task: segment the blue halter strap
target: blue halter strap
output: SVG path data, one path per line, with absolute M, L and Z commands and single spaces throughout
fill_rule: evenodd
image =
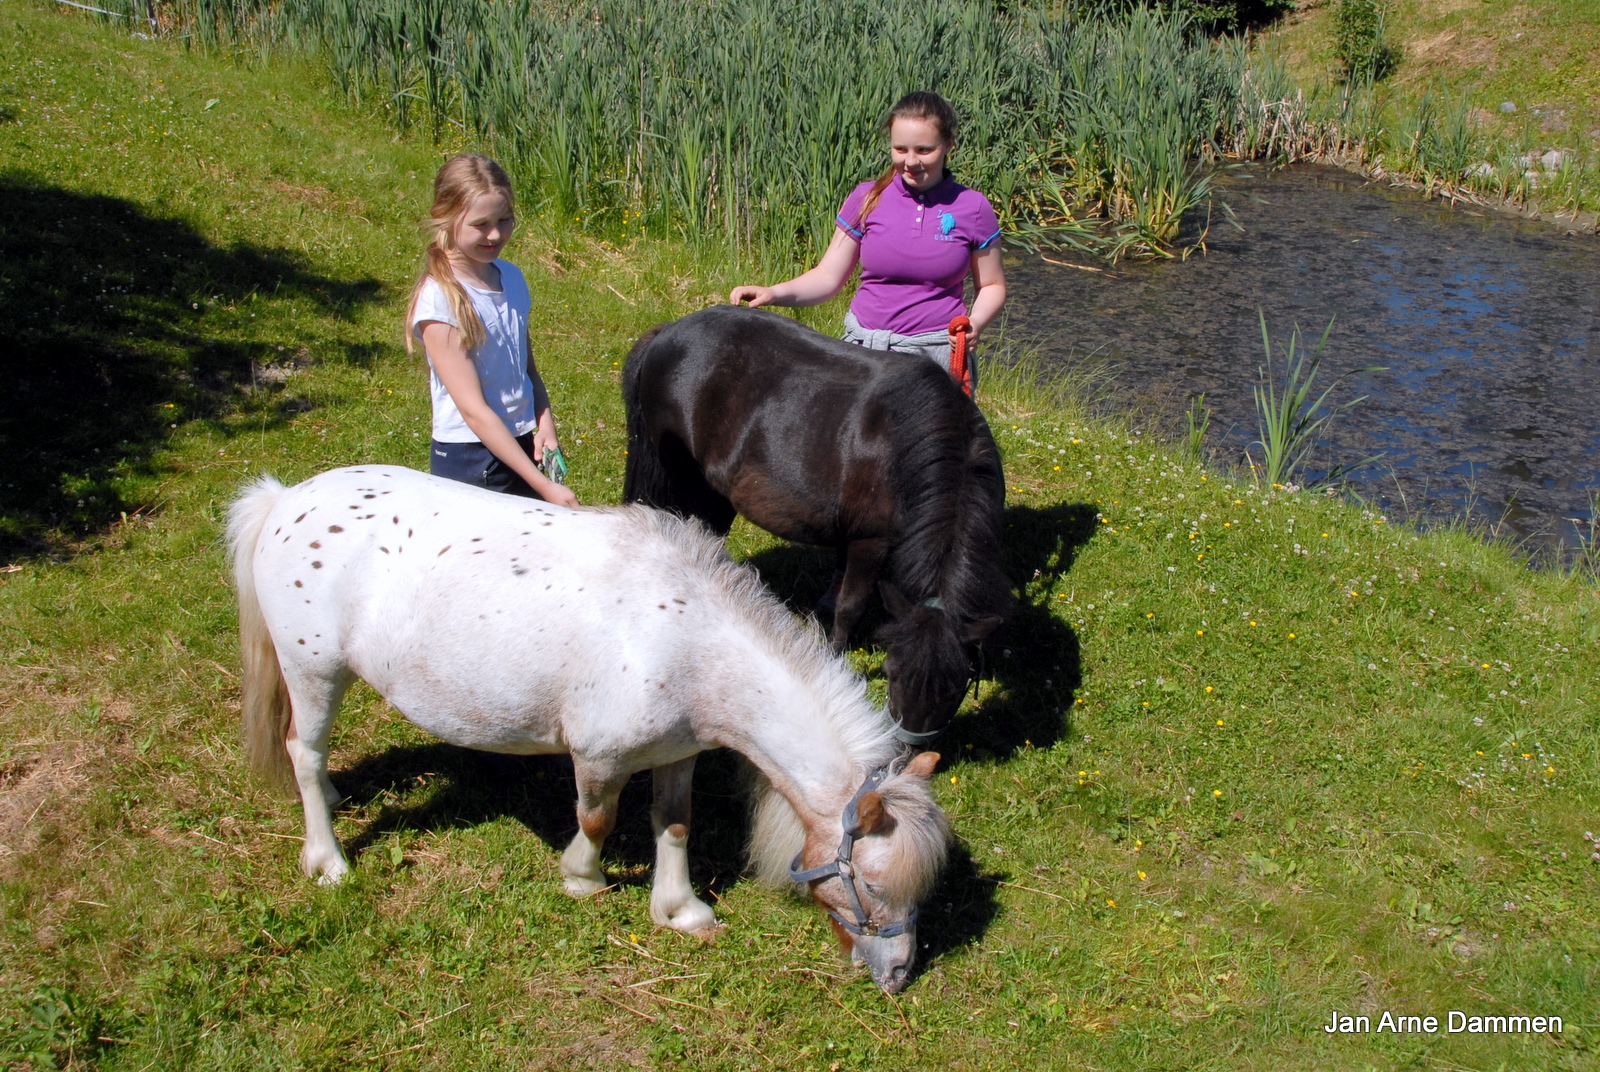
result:
M 854 842 L 861 836 L 857 810 L 859 802 L 866 793 L 876 790 L 890 776 L 888 765 L 873 769 L 842 812 L 843 836 L 835 860 L 817 867 L 801 870 L 802 853 L 797 853 L 790 866 L 790 879 L 798 884 L 805 885 L 837 875 L 843 885 L 854 919 L 847 919 L 831 908 L 827 909 L 832 918 L 852 934 L 863 936 L 891 937 L 914 931 L 919 913 L 914 906 L 905 919 L 885 924 L 875 923 L 862 906 L 856 887 L 852 859 Z

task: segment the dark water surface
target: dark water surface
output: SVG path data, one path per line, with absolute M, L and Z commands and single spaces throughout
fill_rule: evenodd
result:
M 1156 411 L 1170 430 L 1181 426 L 1189 398 L 1203 391 L 1214 415 L 1208 442 L 1224 460 L 1238 461 L 1257 435 L 1251 390 L 1264 357 L 1257 311 L 1264 311 L 1276 344 L 1298 323 L 1309 348 L 1333 318 L 1318 392 L 1339 372 L 1366 366 L 1388 367 L 1344 380 L 1329 401 L 1370 396 L 1340 418 L 1313 458 L 1310 476 L 1382 451 L 1383 460 L 1351 478 L 1359 495 L 1398 513 L 1437 518 L 1463 515 L 1537 542 L 1573 542 L 1600 482 L 1600 239 L 1376 185 L 1340 168 L 1298 166 L 1278 172 L 1251 166 L 1221 176 L 1219 186 L 1243 230 L 1213 219 L 1205 254 L 1177 261 L 1125 263 L 1097 273 L 1055 265 L 1035 256 L 1007 268 L 1009 331 L 1014 338 L 1040 344 L 1046 364 L 1108 363 L 1119 400 Z

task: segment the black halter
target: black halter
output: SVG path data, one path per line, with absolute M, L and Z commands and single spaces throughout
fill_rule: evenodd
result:
M 853 845 L 860 836 L 860 825 L 857 810 L 858 803 L 866 793 L 877 789 L 889 776 L 889 767 L 881 766 L 872 771 L 846 806 L 842 815 L 843 835 L 835 861 L 805 870 L 799 870 L 803 853 L 797 853 L 790 867 L 790 880 L 803 885 L 837 875 L 841 880 L 855 920 L 848 920 L 829 907 L 828 912 L 839 924 L 852 934 L 864 936 L 893 937 L 915 930 L 918 914 L 915 905 L 905 919 L 885 924 L 876 924 L 864 909 L 857 893 L 852 862 Z

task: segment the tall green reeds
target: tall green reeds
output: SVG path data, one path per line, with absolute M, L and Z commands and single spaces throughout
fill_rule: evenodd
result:
M 953 169 L 960 180 L 990 195 L 1008 231 L 1025 241 L 1064 242 L 1111 252 L 1169 250 L 1183 214 L 1209 195 L 1203 161 L 1223 141 L 1235 114 L 1244 54 L 1212 44 L 1184 17 L 1140 8 L 1119 19 L 1079 18 L 1070 7 L 1001 9 L 986 0 L 597 0 L 564 8 L 529 0 L 180 0 L 173 8 L 201 40 L 320 52 L 347 93 L 386 108 L 400 126 L 425 122 L 493 148 L 512 169 L 527 200 L 602 232 L 636 229 L 725 238 L 743 251 L 804 259 L 823 247 L 832 233 L 832 213 L 852 186 L 875 175 L 887 162 L 878 126 L 892 101 L 908 90 L 929 87 L 952 99 L 964 120 Z

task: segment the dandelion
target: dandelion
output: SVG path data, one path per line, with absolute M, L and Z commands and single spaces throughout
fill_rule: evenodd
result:
M 1144 871 L 1137 872 L 1138 877 L 1141 882 L 1147 880 L 1147 876 Z
M 1116 903 L 1115 903 L 1114 899 L 1107 899 L 1107 905 L 1112 908 L 1116 907 Z
M 1213 790 L 1213 796 L 1220 798 L 1224 793 L 1219 789 L 1217 790 Z
M 1225 726 L 1225 721 L 1221 719 L 1216 719 L 1216 725 L 1220 727 Z
M 1152 618 L 1153 618 L 1153 612 L 1149 612 L 1151 613 L 1147 613 L 1147 619 Z
M 1258 623 L 1255 621 L 1250 621 L 1249 624 L 1252 627 L 1256 627 Z
M 1197 630 L 1196 633 L 1197 636 L 1202 636 L 1204 635 L 1204 631 L 1203 629 L 1201 630 Z
M 952 785 L 958 784 L 958 776 L 952 775 L 949 780 Z
M 1288 638 L 1292 640 L 1296 638 L 1296 634 L 1292 632 L 1288 634 Z
M 1206 686 L 1204 691 L 1209 694 L 1215 690 L 1210 686 Z

